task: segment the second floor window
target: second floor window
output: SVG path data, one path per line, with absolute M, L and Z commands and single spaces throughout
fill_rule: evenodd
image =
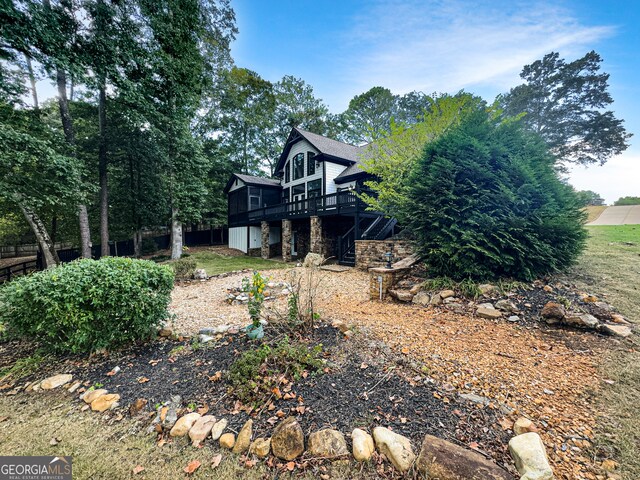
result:
M 315 174 L 315 163 L 314 159 L 315 153 L 311 152 L 307 152 L 307 175 L 309 176 Z
M 304 154 L 299 152 L 293 159 L 293 181 L 304 177 Z
M 284 170 L 285 168 L 285 183 L 286 183 L 290 182 L 290 165 L 288 161 L 285 165 Z
M 261 189 L 253 187 L 249 187 L 249 210 L 253 210 L 256 209 L 261 208 L 262 198 L 262 193 Z

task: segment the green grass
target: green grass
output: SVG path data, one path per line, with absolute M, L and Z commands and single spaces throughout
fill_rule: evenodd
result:
M 40 365 L 44 359 L 44 357 L 41 353 L 37 352 L 32 355 L 24 358 L 19 359 L 11 366 L 0 369 L 0 383 L 1 383 L 7 380 L 14 382 L 24 377 L 34 373 L 39 369 Z
M 637 328 L 636 334 L 628 341 L 612 347 L 603 360 L 601 366 L 601 378 L 613 380 L 613 384 L 603 384 L 599 399 L 598 410 L 600 414 L 597 431 L 597 446 L 600 451 L 620 464 L 620 473 L 625 480 L 637 480 L 640 476 L 640 408 L 640 342 L 637 338 Z M 605 301 L 613 305 L 632 322 L 640 324 L 640 225 L 625 225 L 621 226 L 597 226 L 587 227 L 590 234 L 586 250 L 570 273 L 571 279 L 584 291 L 598 295 Z
M 226 256 L 212 252 L 199 252 L 191 254 L 191 258 L 197 259 L 197 268 L 201 268 L 205 269 L 208 275 L 214 275 L 238 270 L 251 269 L 261 270 L 283 268 L 289 267 L 291 265 L 279 261 L 267 260 L 261 258 L 245 256 Z

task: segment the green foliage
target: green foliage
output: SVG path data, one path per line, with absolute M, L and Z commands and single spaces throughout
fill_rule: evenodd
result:
M 469 278 L 464 279 L 458 282 L 449 277 L 443 276 L 445 277 L 438 277 L 426 280 L 423 284 L 423 288 L 426 290 L 435 292 L 448 289 L 453 290 L 463 297 L 475 299 L 479 297 L 482 293 L 477 282 Z
M 273 389 L 281 384 L 283 377 L 289 382 L 299 380 L 305 371 L 312 374 L 321 372 L 325 362 L 321 357 L 323 345 L 319 344 L 311 348 L 304 344 L 290 343 L 289 337 L 285 337 L 273 347 L 263 343 L 258 349 L 245 351 L 229 368 L 229 380 L 237 397 L 244 402 L 257 402 L 264 401 L 266 397 L 272 394 Z
M 45 358 L 42 353 L 37 352 L 27 357 L 20 358 L 12 365 L 0 369 L 0 383 L 4 383 L 8 380 L 15 382 L 29 375 L 36 373 L 40 367 L 41 364 Z
M 254 271 L 251 279 L 247 278 L 243 278 L 242 283 L 243 292 L 247 293 L 249 298 L 248 303 L 248 309 L 253 328 L 256 328 L 260 326 L 260 316 L 264 300 L 264 293 L 268 279 L 263 277 L 258 271 Z
M 389 135 L 376 141 L 368 146 L 363 161 L 364 170 L 374 178 L 366 182 L 367 187 L 373 190 L 374 195 L 361 195 L 372 210 L 380 211 L 398 219 L 401 224 L 406 224 L 406 219 L 402 217 L 404 211 L 401 207 L 407 198 L 408 180 L 409 174 L 421 155 L 427 143 L 435 140 L 448 131 L 458 125 L 468 113 L 485 107 L 481 98 L 462 92 L 452 96 L 424 97 L 424 109 L 420 121 L 414 125 L 399 123 L 392 123 Z
M 174 272 L 177 279 L 191 279 L 197 266 L 197 261 L 193 258 L 185 256 L 177 260 L 171 261 L 169 264 L 172 268 Z
M 40 342 L 46 350 L 58 352 L 92 352 L 103 348 L 110 349 L 119 347 L 131 342 L 151 338 L 157 328 L 168 316 L 167 309 L 173 284 L 173 274 L 170 268 L 147 261 L 108 257 L 99 261 L 81 260 L 19 278 L 0 288 L 0 321 L 17 334 Z
M 612 111 L 603 110 L 614 102 L 608 90 L 608 74 L 599 72 L 602 60 L 595 51 L 591 51 L 581 58 L 569 63 L 559 58 L 558 52 L 552 52 L 530 65 L 524 66 L 520 76 L 526 82 L 514 88 L 507 94 L 498 99 L 508 115 L 515 116 L 526 112 L 523 121 L 526 127 L 542 136 L 552 151 L 561 161 L 586 165 L 596 163 L 603 164 L 614 155 L 619 154 L 628 148 L 628 141 L 631 136 L 623 126 L 623 121 L 615 117 Z
M 627 197 L 622 197 L 617 200 L 614 202 L 614 206 L 621 206 L 636 205 L 640 205 L 640 197 L 626 196 Z
M 477 111 L 426 148 L 424 154 L 409 177 L 407 201 L 402 207 L 405 224 L 415 237 L 417 251 L 425 260 L 432 274 L 460 280 L 468 278 L 479 280 L 505 277 L 526 280 L 561 269 L 572 263 L 584 247 L 586 233 L 583 227 L 585 215 L 573 189 L 559 180 L 553 165 L 555 160 L 539 137 L 524 130 L 518 122 L 505 122 L 498 124 L 487 112 Z
M 581 191 L 577 191 L 576 193 L 580 201 L 583 206 L 600 206 L 604 205 L 604 199 L 597 193 L 593 191 L 589 190 L 583 190 Z
M 151 255 L 157 252 L 158 248 L 157 243 L 151 238 L 147 237 L 142 239 L 141 250 L 142 255 Z

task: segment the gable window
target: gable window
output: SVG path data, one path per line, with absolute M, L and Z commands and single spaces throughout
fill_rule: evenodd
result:
M 321 196 L 321 179 L 316 179 L 318 180 L 314 180 L 307 183 L 307 196 L 308 198 L 312 198 Z
M 290 181 L 290 165 L 288 161 L 285 165 L 284 170 L 285 168 L 285 183 L 291 182 Z
M 299 153 L 293 157 L 293 181 L 304 177 L 304 153 Z
M 309 176 L 315 174 L 315 163 L 314 159 L 315 153 L 313 152 L 307 152 L 307 175 Z
M 253 210 L 256 209 L 261 208 L 262 204 L 262 190 L 258 188 L 254 187 L 249 187 L 249 210 Z

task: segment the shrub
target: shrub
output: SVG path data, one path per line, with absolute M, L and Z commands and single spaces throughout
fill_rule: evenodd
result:
M 170 264 L 173 269 L 175 273 L 175 277 L 179 279 L 188 279 L 192 278 L 196 268 L 197 268 L 197 261 L 193 258 L 187 257 L 183 257 L 177 260 L 170 262 Z
M 626 196 L 627 197 L 622 197 L 615 201 L 613 205 L 616 206 L 625 206 L 636 205 L 640 205 L 640 197 Z
M 517 121 L 497 123 L 487 112 L 478 111 L 469 115 L 461 124 L 427 146 L 423 155 L 414 168 L 407 183 L 407 198 L 402 207 L 402 220 L 415 237 L 417 251 L 424 257 L 432 275 L 450 277 L 456 280 L 468 278 L 481 280 L 503 277 L 527 280 L 558 270 L 572 263 L 584 247 L 586 235 L 583 225 L 586 216 L 574 191 L 559 179 L 554 166 L 554 160 L 543 141 L 533 133 L 526 132 Z
M 152 238 L 147 237 L 142 239 L 141 247 L 141 251 L 142 255 L 151 255 L 157 252 L 158 250 L 158 246 L 154 239 Z
M 152 336 L 160 323 L 168 317 L 168 307 L 173 281 L 173 274 L 170 268 L 149 261 L 124 258 L 107 257 L 98 261 L 86 259 L 64 264 L 55 268 L 18 278 L 0 289 L 0 322 L 19 335 L 27 336 L 41 343 L 45 349 L 57 352 L 87 352 L 118 347 L 133 341 L 146 339 Z

